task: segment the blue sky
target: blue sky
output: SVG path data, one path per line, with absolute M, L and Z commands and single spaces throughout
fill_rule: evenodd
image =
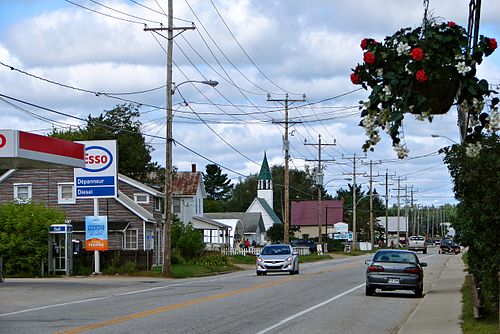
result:
M 283 128 L 272 121 L 283 121 L 282 105 L 267 101 L 267 93 L 278 99 L 288 92 L 291 98 L 300 98 L 305 92 L 308 102 L 325 102 L 290 110 L 290 117 L 300 122 L 290 128 L 291 168 L 314 168 L 310 160 L 317 159 L 317 149 L 303 143 L 317 143 L 320 134 L 324 143 L 336 142 L 337 146 L 322 150 L 323 159 L 337 160 L 326 165 L 325 182 L 330 193 L 347 185 L 346 174 L 352 173 L 353 166 L 346 157 L 363 155 L 361 146 L 365 139 L 356 105 L 369 94 L 365 91 L 351 92 L 358 88 L 349 81 L 350 69 L 362 61 L 361 38 L 372 37 L 380 40 L 402 27 L 420 25 L 423 13 L 422 0 L 362 0 L 354 2 L 323 0 L 310 1 L 212 0 L 174 1 L 174 24 L 181 27 L 195 22 L 196 30 L 186 31 L 174 39 L 174 81 L 214 79 L 221 83 L 216 88 L 200 85 L 184 84 L 174 96 L 174 139 L 181 143 L 174 148 L 174 164 L 181 170 L 189 170 L 194 162 L 200 171 L 214 160 L 232 179 L 258 172 L 265 150 L 270 164 L 284 164 L 282 146 Z M 97 1 L 71 0 L 76 3 L 124 20 L 99 15 L 62 0 L 14 1 L 0 0 L 0 61 L 28 73 L 77 88 L 100 92 L 130 93 L 163 86 L 165 81 L 165 38 L 143 31 L 143 22 L 155 27 L 167 21 L 161 11 L 167 8 L 166 1 L 139 0 L 140 6 L 129 0 Z M 432 124 L 418 122 L 409 117 L 405 119 L 405 138 L 412 159 L 398 160 L 386 136 L 364 160 L 382 161 L 374 167 L 374 174 L 383 174 L 387 171 L 407 179 L 406 184 L 419 191 L 414 198 L 421 204 L 454 203 L 451 180 L 442 159 L 436 152 L 440 148 L 459 140 L 455 109 L 435 119 Z M 82 118 L 90 114 L 97 115 L 124 101 L 51 84 L 0 66 L 0 93 Z M 22 105 L 24 112 L 0 100 L 0 123 L 2 128 L 11 128 L 45 134 L 54 126 L 82 125 L 76 120 Z M 144 133 L 165 137 L 164 119 L 165 91 L 159 88 L 150 92 L 125 96 L 131 100 L 141 102 L 141 119 Z M 429 2 L 434 15 L 466 25 L 469 0 L 440 0 Z M 481 33 L 500 40 L 500 6 L 494 1 L 484 1 L 481 16 Z M 492 85 L 500 83 L 500 54 L 498 50 L 477 69 Z M 164 166 L 165 156 L 164 140 L 147 137 L 154 149 L 153 159 Z M 367 178 L 357 177 L 366 192 Z M 358 165 L 358 171 L 367 172 L 367 165 Z M 181 105 L 183 97 L 189 102 L 188 106 Z M 443 138 L 432 138 L 430 134 L 439 134 Z M 383 186 L 376 185 L 380 193 Z

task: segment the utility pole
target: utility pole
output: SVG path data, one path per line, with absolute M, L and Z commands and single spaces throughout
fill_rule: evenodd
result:
M 389 232 L 388 227 L 388 205 L 389 197 L 389 185 L 393 185 L 393 183 L 389 183 L 389 176 L 394 177 L 395 177 L 395 173 L 394 175 L 389 175 L 388 171 L 386 168 L 385 179 L 385 183 L 380 183 L 381 185 L 385 185 L 385 245 L 386 249 L 389 246 L 388 241 Z
M 165 181 L 165 218 L 163 226 L 163 258 L 162 275 L 167 277 L 170 276 L 171 252 L 171 237 L 172 215 L 172 184 L 173 174 L 172 151 L 173 136 L 172 127 L 173 114 L 172 109 L 172 93 L 173 76 L 172 72 L 173 54 L 173 30 L 182 30 L 181 33 L 186 30 L 195 28 L 194 26 L 188 27 L 173 27 L 173 0 L 168 0 L 168 27 L 148 28 L 144 28 L 144 31 L 158 31 L 167 30 L 167 62 L 166 85 L 166 99 L 167 103 L 166 114 L 166 158 Z
M 374 162 L 370 159 L 369 166 L 369 188 L 370 206 L 369 210 L 370 218 L 370 241 L 373 248 L 374 242 L 374 229 L 373 208 L 373 170 L 372 170 Z M 377 162 L 374 164 L 379 164 L 382 162 Z
M 321 200 L 322 195 L 321 193 L 323 182 L 323 170 L 322 161 L 326 162 L 331 161 L 332 162 L 336 160 L 322 160 L 321 153 L 322 145 L 327 146 L 336 146 L 336 141 L 332 144 L 322 143 L 321 139 L 321 135 L 319 133 L 318 138 L 318 144 L 310 143 L 304 143 L 304 145 L 311 145 L 318 146 L 318 165 L 316 173 L 317 196 L 318 200 L 318 210 L 317 208 L 318 214 L 318 240 L 320 245 L 322 246 L 322 215 Z M 327 226 L 325 229 L 325 234 L 327 234 Z M 315 161 L 313 160 L 306 160 L 307 161 Z
M 288 129 L 289 122 L 288 117 L 288 108 L 290 102 L 305 102 L 305 93 L 302 99 L 289 99 L 288 92 L 284 99 L 272 99 L 270 94 L 267 95 L 267 102 L 275 102 L 284 103 L 285 109 L 285 128 L 283 141 L 284 153 L 285 168 L 284 173 L 284 201 L 285 203 L 283 216 L 284 220 L 284 243 L 289 244 L 289 230 L 290 226 L 289 211 L 289 152 Z M 298 123 L 297 121 L 292 123 Z
M 398 184 L 397 189 L 393 189 L 396 190 L 397 190 L 397 240 L 396 247 L 399 248 L 400 238 L 400 206 L 401 194 L 401 190 L 403 190 L 403 188 L 401 188 L 401 183 L 400 183 L 402 178 L 400 177 L 398 177 Z
M 352 175 L 353 177 L 353 189 L 352 187 L 353 195 L 353 207 L 352 211 L 353 211 L 352 215 L 353 223 L 352 222 L 353 230 L 353 245 L 352 249 L 355 250 L 357 246 L 356 224 L 356 176 L 358 175 L 362 175 L 365 173 L 356 173 L 356 163 L 358 160 L 362 160 L 366 158 L 366 156 L 361 157 L 357 157 L 355 153 L 352 157 L 343 157 L 343 159 L 353 160 L 353 172 L 352 174 L 346 173 L 343 174 L 348 175 Z

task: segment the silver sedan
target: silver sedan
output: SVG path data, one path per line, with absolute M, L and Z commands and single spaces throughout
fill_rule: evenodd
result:
M 403 290 L 413 290 L 417 297 L 422 297 L 423 287 L 423 268 L 428 265 L 424 262 L 420 262 L 417 256 L 414 252 L 404 250 L 384 249 L 376 252 L 372 260 L 366 260 L 367 267 L 366 274 L 366 296 L 372 296 L 377 288 L 384 291 Z
M 290 245 L 284 244 L 273 244 L 271 245 L 267 245 L 263 248 L 261 253 L 257 256 L 256 263 L 256 272 L 257 276 L 261 275 L 265 275 L 269 272 L 289 272 L 290 275 L 299 274 L 299 262 L 298 253 L 293 251 L 293 249 Z

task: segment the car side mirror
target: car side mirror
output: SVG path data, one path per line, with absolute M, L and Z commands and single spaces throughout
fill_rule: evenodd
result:
M 422 262 L 420 263 L 421 267 L 427 267 L 427 263 L 426 262 Z
M 298 253 L 299 252 L 296 251 L 292 252 L 292 255 L 298 255 Z
M 365 264 L 368 265 L 370 264 L 371 260 L 365 260 Z

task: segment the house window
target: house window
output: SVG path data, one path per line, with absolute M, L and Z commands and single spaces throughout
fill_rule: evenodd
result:
M 58 186 L 58 204 L 75 204 L 76 202 L 74 191 L 74 184 L 72 183 L 59 183 Z
M 181 213 L 181 202 L 180 198 L 173 198 L 173 213 Z
M 128 250 L 137 250 L 138 248 L 138 230 L 136 229 L 127 229 L 125 232 L 125 249 Z
M 139 204 L 148 204 L 149 202 L 149 195 L 147 194 L 141 193 L 137 193 L 139 194 L 134 194 L 134 201 Z
M 155 197 L 155 211 L 163 212 L 163 207 L 164 199 L 160 197 Z
M 30 183 L 21 183 L 17 184 L 14 184 L 14 200 L 16 200 L 22 202 L 27 202 L 31 200 L 32 196 L 32 184 Z

